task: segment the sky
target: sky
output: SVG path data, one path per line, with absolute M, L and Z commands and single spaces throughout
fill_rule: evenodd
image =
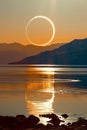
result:
M 79 39 L 86 38 L 87 36 L 87 0 L 0 0 L 0 43 L 7 43 L 18 42 L 25 45 L 30 44 L 27 38 L 25 33 L 26 31 L 26 27 L 30 19 L 36 16 L 43 15 L 41 16 L 45 16 L 51 19 L 55 26 L 56 31 L 54 39 L 52 42 L 53 43 L 65 43 L 70 41 L 74 39 Z M 35 19 L 37 20 L 33 20 L 33 21 L 27 30 L 31 32 L 30 33 L 29 37 L 35 42 L 43 42 L 47 42 L 51 36 L 52 34 L 52 28 L 46 20 L 42 19 Z

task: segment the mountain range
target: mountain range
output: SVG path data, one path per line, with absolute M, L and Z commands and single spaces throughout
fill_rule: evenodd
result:
M 7 63 L 18 61 L 26 57 L 35 55 L 48 50 L 52 50 L 56 48 L 57 48 L 63 44 L 54 44 L 49 46 L 43 47 L 35 46 L 31 45 L 28 45 L 24 46 L 23 44 L 17 43 L 8 43 L 10 44 L 4 43 L 0 43 L 0 64 L 9 64 Z
M 50 51 L 46 51 L 37 55 L 33 56 L 31 56 L 24 58 L 24 59 L 17 62 L 12 63 L 15 64 L 13 63 L 18 64 L 54 64 L 69 65 L 87 65 L 87 38 L 85 39 L 76 39 L 72 41 L 69 43 L 65 44 L 60 47 Z

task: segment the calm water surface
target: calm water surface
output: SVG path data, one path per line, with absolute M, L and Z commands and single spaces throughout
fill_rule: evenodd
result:
M 31 114 L 38 116 L 40 115 L 38 114 L 54 113 L 60 116 L 62 113 L 66 113 L 70 115 L 66 122 L 70 122 L 75 120 L 79 117 L 83 117 L 87 118 L 87 66 L 63 66 L 43 65 L 31 65 L 33 66 L 25 65 L 18 66 L 10 65 L 3 65 L 5 66 L 0 66 L 0 115 L 10 115 L 14 116 L 18 114 L 23 114 L 27 116 Z M 41 117 L 42 122 L 44 122 L 48 119 L 42 119 Z

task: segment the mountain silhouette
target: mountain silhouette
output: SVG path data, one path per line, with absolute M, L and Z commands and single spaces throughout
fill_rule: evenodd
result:
M 49 46 L 43 47 L 35 46 L 31 45 L 27 45 L 25 46 L 19 43 L 14 43 L 6 44 L 8 43 L 3 43 L 1 44 L 0 45 L 0 64 L 8 64 L 10 62 L 18 61 L 28 56 L 32 56 L 45 51 L 47 50 L 51 50 L 57 48 L 63 44 L 54 44 Z
M 13 62 L 16 64 L 59 64 L 63 65 L 61 64 L 66 65 L 87 65 L 87 37 L 86 39 L 82 39 L 78 40 L 77 39 L 72 41 L 71 42 L 64 45 L 58 48 L 51 51 L 47 51 L 37 55 L 25 58 L 22 60 L 18 62 Z

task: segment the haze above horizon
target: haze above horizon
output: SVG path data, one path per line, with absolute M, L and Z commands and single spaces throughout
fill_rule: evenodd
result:
M 9 42 L 7 43 L 17 42 L 22 43 L 25 45 L 29 44 L 28 43 L 25 33 L 25 29 L 28 22 L 32 17 L 39 15 L 47 16 L 48 17 L 54 22 L 56 29 L 56 34 L 54 40 L 53 39 L 52 43 L 64 43 L 70 41 L 74 39 L 79 39 L 87 37 L 87 0 L 47 0 L 39 0 L 35 1 L 35 0 L 30 1 L 18 0 L 13 1 L 11 0 L 0 0 L 0 43 Z M 41 33 L 40 28 L 44 30 L 45 36 L 46 39 L 48 34 L 45 26 L 44 24 L 43 29 L 40 27 L 39 22 L 37 25 L 38 29 L 38 30 L 36 30 L 34 30 L 33 34 L 36 34 L 37 34 L 37 31 L 39 30 L 40 34 Z M 39 37 L 36 35 L 36 36 L 37 40 L 40 36 Z

